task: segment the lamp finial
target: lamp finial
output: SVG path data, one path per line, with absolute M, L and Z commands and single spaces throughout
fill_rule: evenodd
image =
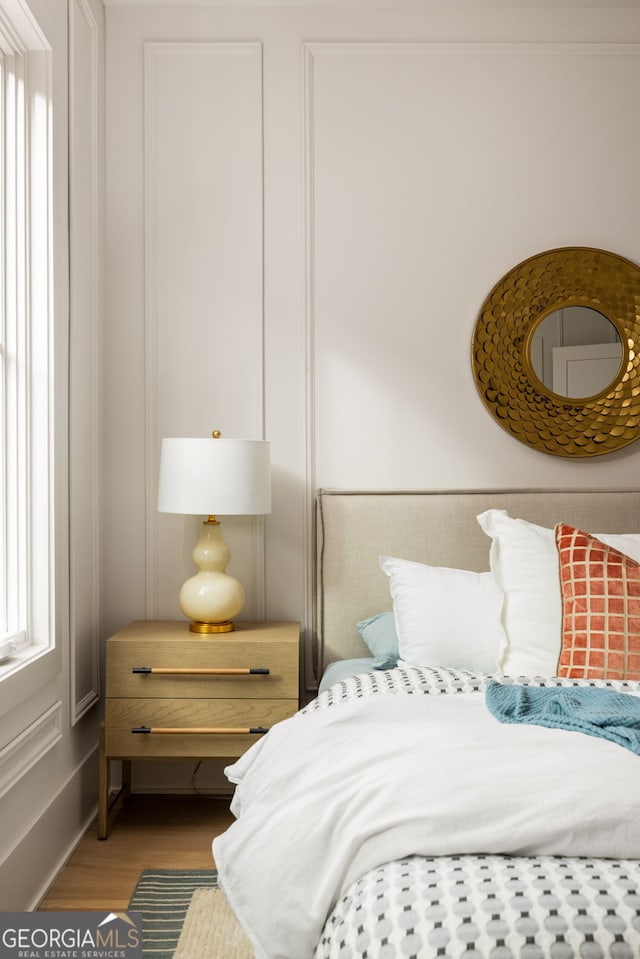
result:
M 211 435 L 213 439 L 221 438 L 222 435 L 220 430 L 213 430 Z

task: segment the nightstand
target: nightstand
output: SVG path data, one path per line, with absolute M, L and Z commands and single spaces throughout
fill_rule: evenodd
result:
M 293 715 L 298 710 L 300 624 L 295 622 L 237 623 L 233 632 L 203 636 L 189 632 L 187 622 L 135 621 L 106 641 L 106 709 L 100 737 L 99 774 L 98 838 L 105 839 L 108 833 L 109 760 L 122 759 L 123 794 L 129 795 L 131 760 L 170 758 L 238 758 L 274 724 Z

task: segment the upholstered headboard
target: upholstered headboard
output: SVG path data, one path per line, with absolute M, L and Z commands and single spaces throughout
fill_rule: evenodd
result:
M 317 492 L 316 511 L 317 554 L 317 615 L 318 657 L 320 668 L 338 659 L 367 656 L 368 652 L 356 630 L 356 622 L 392 607 L 388 579 L 378 566 L 379 555 L 389 555 L 434 565 L 481 571 L 489 568 L 489 540 L 476 521 L 477 514 L 492 508 L 504 508 L 512 515 L 549 528 L 562 521 L 590 531 L 609 532 L 640 532 L 640 489 L 601 490 L 390 491 L 374 492 L 322 489 Z

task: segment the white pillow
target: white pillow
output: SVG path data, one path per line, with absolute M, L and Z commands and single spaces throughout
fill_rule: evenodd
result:
M 477 516 L 478 524 L 492 540 L 490 551 L 490 567 L 496 582 L 503 594 L 502 621 L 506 637 L 498 662 L 499 670 L 506 675 L 530 675 L 552 676 L 556 675 L 562 640 L 562 609 L 558 558 L 554 530 L 511 517 L 505 510 L 491 509 Z M 596 538 L 640 561 L 640 534 L 595 534 Z
M 426 565 L 391 557 L 380 557 L 380 566 L 389 577 L 393 604 L 400 659 L 409 665 L 466 669 L 474 671 L 495 672 L 499 651 L 507 644 L 501 620 L 502 594 L 490 572 L 481 573 Z

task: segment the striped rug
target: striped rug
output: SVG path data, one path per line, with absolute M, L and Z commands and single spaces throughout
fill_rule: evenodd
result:
M 143 924 L 143 956 L 152 959 L 172 959 L 181 934 L 185 918 L 195 891 L 204 888 L 215 888 L 217 884 L 217 874 L 215 870 L 144 870 L 137 884 L 129 905 L 129 910 L 141 912 Z

